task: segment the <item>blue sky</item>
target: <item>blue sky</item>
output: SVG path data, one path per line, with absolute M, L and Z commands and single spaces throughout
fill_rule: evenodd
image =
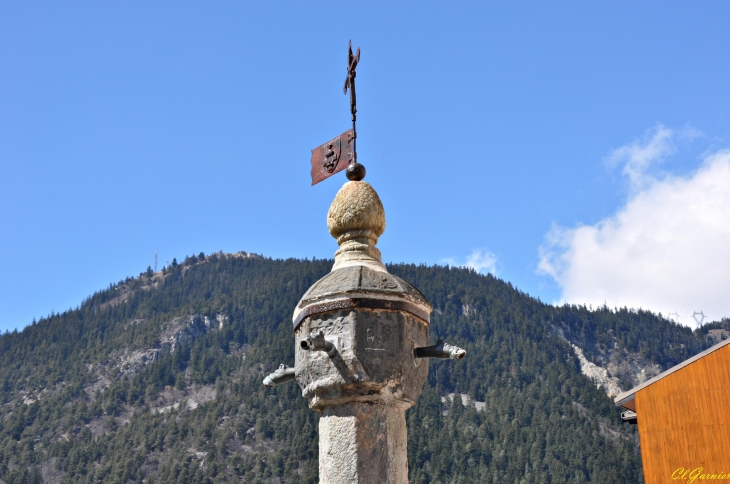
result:
M 342 94 L 348 39 L 363 50 L 358 73 L 358 152 L 385 206 L 388 226 L 379 244 L 385 261 L 468 265 L 492 272 L 544 301 L 648 307 L 691 325 L 690 311 L 703 311 L 714 320 L 730 315 L 729 280 L 730 167 L 730 4 L 723 2 L 372 2 L 86 2 L 3 2 L 0 11 L 0 329 L 21 328 L 37 318 L 75 306 L 93 292 L 146 269 L 158 251 L 160 264 L 194 253 L 249 251 L 277 258 L 331 257 L 337 246 L 326 230 L 326 211 L 345 175 L 309 187 L 309 150 L 349 128 L 348 98 Z

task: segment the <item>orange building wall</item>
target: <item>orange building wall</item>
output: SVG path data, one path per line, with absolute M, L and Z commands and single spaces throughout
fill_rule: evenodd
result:
M 691 479 L 691 472 L 684 475 L 676 470 L 681 468 L 698 473 L 697 468 L 703 468 L 698 474 L 716 474 L 715 481 L 730 483 L 730 344 L 719 349 L 637 392 L 635 397 L 642 459 L 645 480 L 646 484 L 664 484 L 676 482 L 704 482 L 706 478 Z

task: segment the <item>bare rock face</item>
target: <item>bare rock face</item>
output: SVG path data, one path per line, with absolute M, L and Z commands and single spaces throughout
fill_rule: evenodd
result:
M 580 362 L 581 372 L 583 374 L 589 378 L 596 384 L 598 388 L 604 388 L 608 396 L 612 398 L 619 394 L 623 391 L 618 378 L 610 376 L 608 370 L 589 361 L 585 356 L 581 348 L 576 345 L 571 343 L 573 349 Z

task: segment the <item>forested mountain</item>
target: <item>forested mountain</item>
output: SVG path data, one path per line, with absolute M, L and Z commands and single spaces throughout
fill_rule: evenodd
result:
M 79 482 L 124 483 L 221 482 L 317 483 L 317 413 L 309 410 L 295 382 L 268 390 L 261 379 L 281 363 L 294 364 L 291 313 L 302 294 L 331 268 L 332 260 L 273 260 L 241 253 L 194 256 L 159 273 L 148 272 L 112 285 L 85 300 L 79 308 L 44 318 L 21 331 L 0 335 L 0 477 L 7 483 Z M 392 264 L 388 270 L 418 287 L 435 307 L 430 330 L 433 341 L 441 337 L 468 350 L 465 361 L 431 361 L 429 377 L 418 404 L 408 412 L 410 482 L 425 483 L 608 483 L 643 482 L 635 427 L 621 424 L 611 398 L 580 370 L 590 364 L 624 389 L 699 352 L 730 334 L 728 320 L 692 332 L 647 311 L 546 305 L 498 279 L 463 269 Z

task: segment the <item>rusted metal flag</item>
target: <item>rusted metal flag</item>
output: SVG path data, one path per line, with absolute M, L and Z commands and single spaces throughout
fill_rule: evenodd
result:
M 332 175 L 346 168 L 350 163 L 354 161 L 354 145 L 355 133 L 352 128 L 337 137 L 312 150 L 311 167 L 312 186 L 320 182 Z
M 356 54 L 353 54 L 351 40 L 348 49 L 348 60 L 347 75 L 344 86 L 344 93 L 350 92 L 350 104 L 353 127 L 341 135 L 312 150 L 311 168 L 312 186 L 344 169 L 351 163 L 357 163 L 356 142 L 356 103 L 355 84 L 356 70 L 360 57 L 360 49 L 358 48 Z M 364 178 L 364 168 L 360 167 L 362 175 Z M 348 177 L 352 175 L 348 172 Z

